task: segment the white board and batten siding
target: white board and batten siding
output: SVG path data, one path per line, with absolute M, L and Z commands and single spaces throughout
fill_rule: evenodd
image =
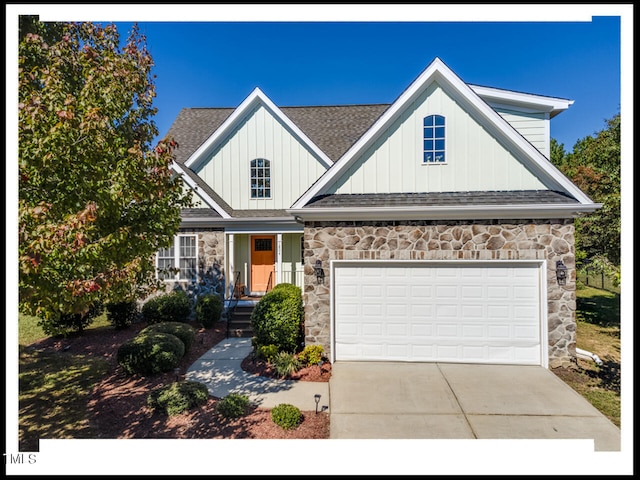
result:
M 481 122 L 473 116 L 435 81 L 402 113 L 354 163 L 330 188 L 329 193 L 349 194 L 374 193 L 527 190 L 538 190 L 547 188 L 538 178 L 527 169 L 519 159 L 482 126 Z M 445 140 L 446 164 L 423 164 L 423 118 L 432 114 L 443 115 L 446 120 Z
M 521 112 L 498 107 L 493 107 L 497 112 L 526 139 L 544 155 L 550 159 L 550 121 L 547 113 L 537 112 L 533 113 Z
M 466 261 L 373 261 L 369 262 L 335 261 L 331 265 L 332 345 L 333 361 L 397 361 L 547 365 L 546 322 L 543 262 L 523 262 L 501 261 L 486 262 Z
M 245 118 L 203 164 L 196 173 L 235 210 L 287 209 L 298 198 L 325 172 L 326 168 L 308 148 L 280 121 L 263 105 L 258 105 Z M 251 199 L 250 190 L 250 161 L 257 158 L 263 158 L 271 161 L 271 199 Z

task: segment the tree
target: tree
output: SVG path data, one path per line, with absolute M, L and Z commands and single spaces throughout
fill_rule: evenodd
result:
M 146 40 L 135 25 L 122 47 L 116 27 L 87 23 L 39 23 L 30 17 L 20 21 L 19 66 L 19 206 L 19 304 L 21 312 L 38 316 L 47 323 L 72 316 L 83 317 L 103 303 L 121 301 L 145 295 L 156 287 L 154 255 L 159 248 L 167 247 L 179 226 L 181 208 L 189 205 L 180 178 L 172 175 L 170 168 L 175 141 L 165 138 L 152 148 L 151 143 L 158 132 L 152 118 L 157 111 L 152 105 L 155 89 L 151 72 L 153 61 L 145 45 Z
M 620 239 L 621 229 L 620 206 L 621 157 L 620 134 L 620 113 L 605 121 L 607 127 L 592 136 L 588 136 L 575 143 L 572 154 L 558 155 L 558 144 L 552 142 L 552 161 L 580 188 L 595 202 L 602 203 L 603 207 L 588 215 L 576 219 L 576 247 L 578 260 L 589 260 L 614 270 L 620 267 Z

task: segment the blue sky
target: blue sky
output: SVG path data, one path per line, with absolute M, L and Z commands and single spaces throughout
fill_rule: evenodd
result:
M 571 151 L 575 142 L 604 128 L 606 120 L 620 111 L 621 77 L 620 17 L 600 16 L 589 22 L 338 22 L 139 22 L 141 31 L 146 34 L 148 47 L 155 62 L 158 113 L 155 120 L 162 137 L 182 107 L 236 107 L 257 86 L 279 106 L 378 103 L 392 103 L 435 57 L 439 57 L 467 83 L 476 84 L 574 100 L 574 105 L 551 121 L 551 135 Z M 131 23 L 117 23 L 123 35 L 131 29 Z
M 633 43 L 632 21 L 633 5 L 600 4 L 570 5 L 321 5 L 219 5 L 215 4 L 111 5 L 23 5 L 6 5 L 7 105 L 17 104 L 17 14 L 40 14 L 45 21 L 72 21 L 117 22 L 123 38 L 135 20 L 140 24 L 155 62 L 158 113 L 154 119 L 161 135 L 165 135 L 181 107 L 237 107 L 257 85 L 279 106 L 375 103 L 392 103 L 435 57 L 439 57 L 467 83 L 571 99 L 576 103 L 551 121 L 551 135 L 571 151 L 576 141 L 605 128 L 605 120 L 622 111 L 623 149 L 623 237 L 632 233 Z M 472 474 L 495 473 L 493 466 L 500 464 L 505 472 L 531 468 L 530 472 L 563 474 L 627 474 L 633 456 L 589 456 L 589 445 L 527 443 L 517 442 L 501 443 L 494 460 L 493 451 L 456 442 L 454 451 L 434 442 L 419 443 L 420 451 L 412 453 L 415 443 L 402 443 L 402 462 L 390 462 L 387 470 L 388 446 L 377 441 L 365 451 L 356 443 L 324 445 L 319 450 L 330 461 L 311 464 L 317 473 L 456 473 L 453 467 Z M 104 473 L 212 473 L 209 458 L 223 459 L 215 473 L 295 473 L 308 470 L 310 460 L 318 451 L 317 444 L 287 445 L 287 452 L 293 452 L 291 461 L 279 462 L 283 445 L 276 442 L 248 446 L 230 442 L 161 444 L 155 442 L 106 445 L 79 441 L 70 446 L 63 442 L 52 442 L 38 455 L 37 470 L 46 474 L 85 473 L 96 467 Z M 622 339 L 624 357 L 632 353 L 633 278 L 623 269 L 623 318 L 625 335 Z M 7 158 L 16 158 L 17 132 L 15 108 L 6 108 Z M 7 396 L 7 446 L 15 443 L 17 395 Z M 17 195 L 8 180 L 7 197 L 7 233 L 16 232 Z M 7 359 L 17 359 L 17 325 L 7 321 Z M 17 236 L 7 235 L 7 265 L 15 265 Z M 632 240 L 623 243 L 623 263 L 633 264 Z M 8 270 L 8 297 L 17 298 L 14 271 Z M 17 162 L 7 162 L 7 179 L 17 178 Z M 623 384 L 632 385 L 632 368 L 623 369 Z M 623 418 L 632 418 L 632 404 L 623 400 Z M 7 318 L 17 317 L 17 305 L 7 305 Z M 21 466 L 21 473 L 36 473 L 35 467 Z M 167 458 L 176 458 L 175 465 L 166 465 Z M 625 441 L 633 431 L 624 430 Z

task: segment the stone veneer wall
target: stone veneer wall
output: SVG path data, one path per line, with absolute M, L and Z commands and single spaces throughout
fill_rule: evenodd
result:
M 330 355 L 330 287 L 331 283 L 329 263 L 333 260 L 547 260 L 548 339 L 549 367 L 568 366 L 575 357 L 576 323 L 574 224 L 572 219 L 553 220 L 487 221 L 465 221 L 443 222 L 436 221 L 386 222 L 306 222 L 304 231 L 305 283 L 304 295 L 305 307 L 305 343 L 310 344 L 321 344 Z M 568 269 L 566 286 L 559 286 L 556 281 L 555 268 L 557 260 L 562 260 Z M 317 259 L 321 259 L 325 274 L 324 284 L 318 286 L 313 267 Z

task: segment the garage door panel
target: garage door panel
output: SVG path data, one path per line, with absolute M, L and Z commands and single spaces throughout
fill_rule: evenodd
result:
M 499 266 L 461 264 L 436 266 L 427 262 L 421 265 L 356 266 L 352 264 L 335 268 L 333 276 L 334 300 L 334 339 L 336 360 L 454 361 L 460 362 L 541 364 L 540 323 L 540 292 L 538 264 Z

